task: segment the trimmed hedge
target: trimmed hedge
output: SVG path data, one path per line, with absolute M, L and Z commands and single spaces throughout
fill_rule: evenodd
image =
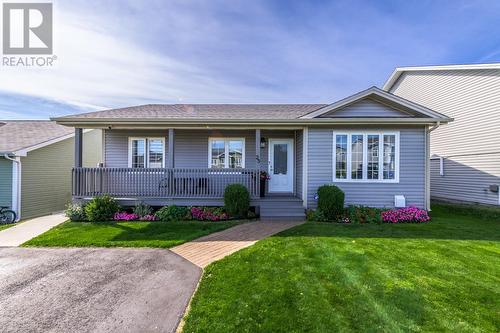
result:
M 246 217 L 250 206 L 250 195 L 246 187 L 240 184 L 230 184 L 225 188 L 224 195 L 224 203 L 226 211 L 232 216 L 237 217 Z
M 334 185 L 324 185 L 319 187 L 317 192 L 318 194 L 318 210 L 323 214 L 325 218 L 331 221 L 334 221 L 342 217 L 344 209 L 344 201 L 345 197 L 344 193 L 341 189 Z

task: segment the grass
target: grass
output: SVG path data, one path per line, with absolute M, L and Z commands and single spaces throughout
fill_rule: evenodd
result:
M 17 223 L 10 223 L 8 224 L 0 224 L 0 231 L 11 227 L 15 225 L 17 225 Z
M 453 214 L 448 206 L 435 206 L 432 214 L 433 220 L 429 224 L 375 225 L 345 225 L 322 223 L 307 223 L 255 244 L 207 267 L 186 319 L 183 332 L 432 332 L 500 332 L 500 220 L 485 219 L 465 214 Z
M 183 243 L 235 225 L 242 221 L 207 222 L 188 221 L 190 222 L 121 222 L 117 223 L 111 222 L 92 223 L 76 222 L 66 222 L 23 244 L 23 246 L 66 247 L 148 247 L 169 248 Z

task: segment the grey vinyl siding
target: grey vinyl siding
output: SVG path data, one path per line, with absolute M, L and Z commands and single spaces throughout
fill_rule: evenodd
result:
M 0 206 L 7 206 L 12 207 L 12 183 L 13 179 L 12 168 L 12 164 L 13 162 L 2 157 L 0 157 Z
M 495 154 L 500 154 L 500 133 L 498 124 L 500 123 L 500 70 L 459 70 L 404 72 L 392 87 L 391 92 L 454 118 L 454 122 L 440 127 L 431 133 L 431 155 L 445 158 L 445 163 L 453 173 L 446 176 L 446 180 L 438 178 L 432 170 L 431 196 L 454 201 L 464 201 L 498 205 L 498 194 L 485 191 L 489 184 L 500 184 L 500 159 Z
M 375 101 L 369 99 L 365 99 L 350 105 L 345 107 L 345 108 L 327 113 L 322 115 L 321 118 L 361 117 L 411 117 L 411 115 L 402 111 L 395 109 Z
M 24 219 L 38 216 L 45 215 L 64 210 L 66 204 L 71 201 L 71 169 L 74 163 L 74 137 L 28 152 L 26 157 L 21 158 L 22 167 L 21 168 L 21 218 Z M 83 134 L 83 157 L 84 166 L 95 167 L 97 163 L 101 161 L 102 150 L 102 137 L 101 130 L 94 130 Z
M 499 178 L 494 174 L 500 174 L 500 163 L 491 163 L 491 160 L 500 161 L 500 153 L 495 154 L 489 154 L 462 156 L 447 158 L 443 158 L 443 175 L 440 175 L 440 167 L 439 159 L 431 159 L 431 197 L 435 199 L 447 201 L 472 202 L 484 204 L 498 204 L 499 200 L 499 194 L 489 191 L 489 185 L 495 184 L 500 185 Z
M 339 183 L 333 182 L 333 132 L 354 129 L 346 127 L 309 127 L 308 150 L 308 207 L 313 208 L 317 207 L 317 202 L 314 198 L 319 186 L 326 184 L 335 184 L 345 192 L 345 201 L 347 205 L 352 204 L 365 205 L 375 207 L 394 207 L 394 195 L 404 195 L 406 199 L 406 204 L 424 208 L 425 204 L 425 127 L 387 127 L 382 130 L 391 131 L 400 131 L 400 178 L 399 183 L 363 183 L 359 182 Z M 375 130 L 381 128 L 364 128 L 366 130 Z M 363 131 L 360 127 L 354 128 Z
M 302 194 L 303 189 L 302 185 L 303 179 L 303 143 L 303 131 L 296 131 L 296 144 L 295 142 L 296 152 L 295 160 L 296 168 L 296 180 L 295 184 L 297 197 L 302 198 Z

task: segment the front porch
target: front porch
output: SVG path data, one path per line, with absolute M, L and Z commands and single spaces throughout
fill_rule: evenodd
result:
M 227 185 L 236 183 L 244 185 L 249 191 L 252 206 L 260 207 L 261 200 L 260 177 L 261 171 L 269 172 L 271 178 L 263 194 L 268 198 L 277 195 L 287 197 L 302 205 L 303 154 L 302 129 L 165 129 L 112 129 L 108 128 L 103 130 L 103 163 L 100 167 L 87 168 L 81 166 L 82 129 L 76 129 L 75 152 L 75 167 L 72 171 L 72 191 L 73 199 L 79 201 L 106 194 L 115 198 L 123 205 L 132 205 L 141 201 L 154 206 L 160 206 L 173 204 L 191 206 L 197 205 L 218 206 L 223 205 L 223 194 Z

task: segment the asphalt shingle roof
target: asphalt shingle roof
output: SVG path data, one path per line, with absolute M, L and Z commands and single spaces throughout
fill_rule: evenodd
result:
M 96 119 L 101 118 L 119 118 L 132 119 L 136 118 L 163 119 L 235 119 L 246 120 L 261 119 L 265 120 L 270 119 L 296 119 L 320 108 L 326 106 L 326 104 L 149 104 L 144 105 L 107 110 L 67 116 L 69 118 Z M 58 119 L 63 119 L 67 117 L 62 117 Z
M 8 153 L 23 149 L 74 133 L 74 129 L 66 126 L 59 125 L 52 121 L 7 121 L 0 120 L 0 153 Z

